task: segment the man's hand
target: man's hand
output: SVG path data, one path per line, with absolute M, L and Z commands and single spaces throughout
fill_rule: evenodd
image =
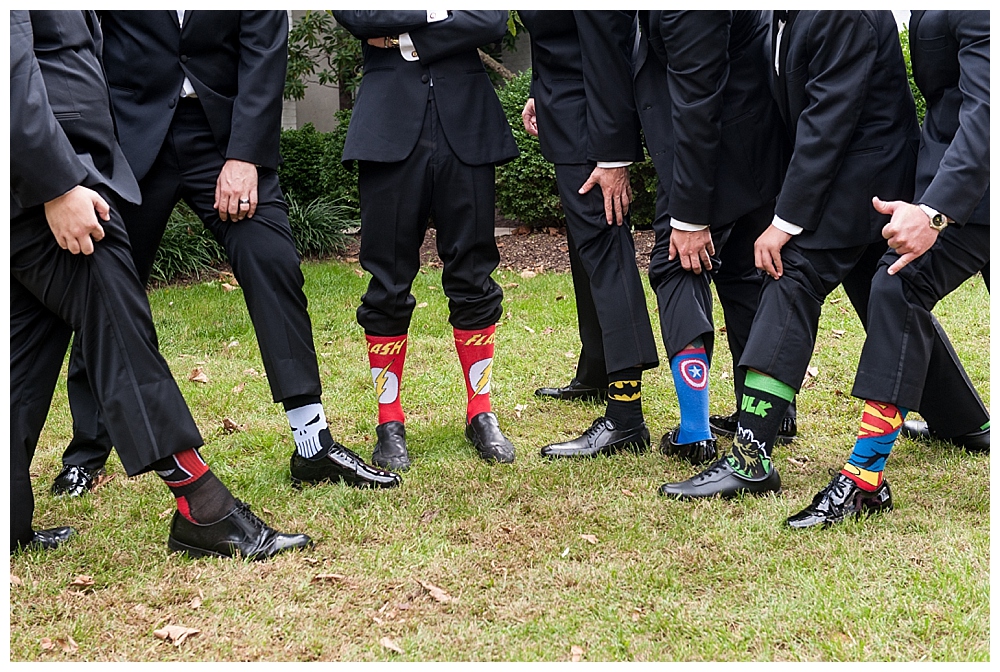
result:
M 522 111 L 522 119 L 526 132 L 533 136 L 537 137 L 538 133 L 537 120 L 536 115 L 534 98 L 529 98 L 526 102 Z
M 389 41 L 391 39 L 396 39 L 388 36 L 383 36 L 385 37 L 368 38 L 367 43 L 371 46 L 379 48 L 391 48 Z
M 215 193 L 215 201 L 213 206 L 219 213 L 220 218 L 224 221 L 239 221 L 246 217 L 253 217 L 258 203 L 257 185 L 258 181 L 257 169 L 254 164 L 237 160 L 231 159 L 226 161 L 218 178 Z
M 715 252 L 710 230 L 706 228 L 699 231 L 683 231 L 675 228 L 671 231 L 669 250 L 669 261 L 679 256 L 683 268 L 696 274 L 701 274 L 703 265 L 706 271 L 711 270 L 712 266 L 710 258 Z
M 888 270 L 889 275 L 893 275 L 909 263 L 923 254 L 934 245 L 939 235 L 938 231 L 930 227 L 930 220 L 927 214 L 918 206 L 902 201 L 894 201 L 886 202 L 874 196 L 873 205 L 878 212 L 891 215 L 890 222 L 882 229 L 882 234 L 890 246 L 901 256 Z
M 94 251 L 94 242 L 103 239 L 104 231 L 98 220 L 98 216 L 106 222 L 110 219 L 110 209 L 108 204 L 97 192 L 82 186 L 77 186 L 64 194 L 44 204 L 45 216 L 59 246 L 75 254 L 91 255 Z
M 765 272 L 777 281 L 783 273 L 780 250 L 793 236 L 771 225 L 765 231 L 757 240 L 754 247 L 755 261 L 756 267 Z
M 600 187 L 604 199 L 606 219 L 609 226 L 617 223 L 620 227 L 624 222 L 624 217 L 628 212 L 630 202 L 633 197 L 628 175 L 628 166 L 616 168 L 607 168 L 595 167 L 587 181 L 581 187 L 578 193 L 582 195 L 588 193 L 595 185 Z

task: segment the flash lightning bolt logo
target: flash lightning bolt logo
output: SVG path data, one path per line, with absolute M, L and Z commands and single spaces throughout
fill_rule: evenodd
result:
M 490 383 L 492 370 L 492 359 L 483 370 L 480 375 L 479 380 L 475 387 L 475 395 L 479 395 Z
M 378 403 L 382 404 L 393 403 L 398 397 L 399 386 L 397 376 L 390 369 L 395 360 L 391 360 L 384 368 L 371 368 L 371 374 L 377 397 Z
M 392 359 L 379 373 L 375 379 L 376 395 L 379 399 L 384 392 L 388 377 L 389 369 L 394 361 Z
M 493 358 L 488 358 L 476 362 L 470 366 L 468 373 L 468 383 L 471 387 L 473 391 L 472 397 L 490 392 Z

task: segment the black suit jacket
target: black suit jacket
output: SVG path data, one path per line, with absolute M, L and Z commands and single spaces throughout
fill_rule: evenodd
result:
M 958 225 L 966 223 L 989 224 L 990 64 L 990 23 L 988 11 L 930 11 L 916 10 L 911 13 L 910 46 L 914 80 L 927 101 L 927 111 L 922 128 L 916 174 L 915 202 L 924 203 L 954 219 Z
M 632 87 L 631 54 L 634 37 L 635 12 L 613 11 L 518 11 L 531 37 L 532 75 L 531 94 L 535 102 L 541 152 L 548 161 L 560 164 L 581 164 L 600 161 L 643 161 L 643 155 Z
M 446 20 L 427 24 L 425 10 L 377 11 L 339 11 L 333 11 L 336 20 L 363 43 L 364 73 L 357 95 L 342 157 L 345 162 L 356 160 L 398 162 L 409 156 L 419 137 L 432 84 L 435 102 L 442 130 L 452 150 L 462 162 L 472 165 L 498 164 L 516 158 L 518 151 L 499 100 L 477 52 L 478 47 L 501 39 L 506 31 L 507 11 L 453 11 Z M 395 36 L 408 32 L 419 55 L 418 61 L 405 61 L 399 50 L 371 47 L 365 40 L 375 37 Z
M 136 203 L 140 201 L 139 187 L 116 141 L 107 87 L 99 59 L 102 38 L 96 15 L 87 11 L 10 11 L 11 90 L 10 145 L 11 169 L 11 219 L 27 209 L 41 205 L 79 185 L 90 187 L 105 184 L 126 200 Z
M 250 162 L 268 168 L 278 167 L 282 98 L 286 71 L 288 19 L 284 11 L 228 11 L 186 10 L 182 30 L 175 9 L 151 11 L 108 11 L 100 17 L 105 37 L 104 57 L 122 148 L 139 180 L 148 172 L 158 154 L 171 123 L 185 76 L 190 80 L 207 117 L 219 149 L 226 158 Z
M 771 96 L 766 55 L 767 26 L 758 11 L 644 11 L 639 13 L 643 34 L 636 51 L 635 89 L 644 135 L 659 178 L 668 195 L 667 214 L 682 221 L 697 224 L 726 224 L 774 199 L 778 191 L 787 150 L 780 119 Z
M 844 248 L 878 241 L 888 218 L 872 208 L 873 195 L 886 200 L 911 200 L 918 141 L 917 121 L 894 17 L 890 11 L 791 11 L 780 39 L 779 74 L 774 82 L 778 106 L 785 120 L 793 151 L 776 207 L 777 216 L 804 229 L 795 242 L 806 248 Z M 772 33 L 776 37 L 778 16 L 774 15 Z

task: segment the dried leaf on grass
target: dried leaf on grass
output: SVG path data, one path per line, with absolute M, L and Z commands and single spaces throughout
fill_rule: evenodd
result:
M 430 522 L 439 515 L 440 511 L 435 509 L 436 510 L 428 510 L 422 513 L 420 519 L 421 524 L 426 524 Z
M 102 487 L 109 482 L 115 478 L 116 474 L 109 474 L 105 473 L 100 475 L 95 481 L 93 486 L 90 490 L 95 491 Z
M 426 302 L 421 302 L 416 305 L 416 308 L 424 308 L 428 306 L 428 303 Z
M 167 625 L 162 628 L 154 631 L 154 636 L 167 642 L 171 642 L 176 646 L 180 646 L 186 638 L 195 636 L 201 632 L 199 630 L 179 625 Z
M 359 262 L 359 258 L 354 256 L 353 256 L 343 259 L 347 263 L 357 263 Z
M 528 407 L 525 405 L 521 404 L 517 404 L 515 407 L 515 414 L 518 419 L 520 419 L 522 411 L 523 411 Z
M 91 576 L 83 575 L 78 575 L 69 584 L 70 587 L 87 588 L 91 588 L 95 583 Z
M 232 393 L 238 395 L 244 390 L 246 384 L 245 381 L 241 382 L 232 388 Z
M 795 457 L 790 456 L 786 458 L 788 462 L 797 467 L 801 467 L 806 465 L 810 460 L 807 456 Z
M 523 325 L 523 328 L 528 332 L 534 334 L 535 332 L 536 331 L 532 328 L 526 325 Z
M 382 637 L 378 642 L 385 648 L 400 654 L 403 654 L 404 652 L 398 645 L 395 641 L 388 637 Z
M 634 496 L 634 494 L 631 490 L 627 489 L 622 489 L 622 494 L 626 495 L 627 496 Z
M 580 646 L 573 645 L 571 648 L 571 662 L 581 662 L 584 655 L 584 651 Z
M 54 640 L 50 638 L 41 638 L 40 645 L 43 650 L 53 650 L 57 645 L 64 653 L 75 653 L 80 647 L 70 635 L 65 638 L 58 638 Z
M 598 544 L 598 540 L 596 536 L 591 534 L 580 534 L 580 538 L 594 545 Z
M 457 601 L 457 599 L 451 596 L 441 588 L 423 580 L 417 579 L 418 583 L 427 590 L 433 599 L 440 603 L 447 603 Z
M 845 334 L 847 330 L 833 329 L 832 331 L 833 335 L 835 338 L 839 338 Z
M 18 577 L 12 573 L 10 575 L 10 585 L 15 586 L 24 586 L 23 581 Z
M 194 597 L 189 604 L 191 609 L 198 609 L 202 604 L 203 598 L 200 590 L 199 595 Z
M 530 279 L 536 277 L 537 273 L 533 271 L 529 270 L 525 270 L 520 273 L 520 277 L 524 279 Z
M 222 283 L 222 287 L 225 292 L 230 292 L 238 288 L 237 287 L 228 283 Z
M 555 301 L 561 301 L 565 299 L 565 296 L 563 295 L 558 295 L 555 297 Z
M 548 335 L 554 332 L 554 329 L 551 327 L 546 327 L 543 331 L 543 335 Z
M 157 514 L 159 519 L 164 519 L 172 515 L 176 510 L 175 508 L 169 508 Z
M 188 380 L 192 382 L 197 382 L 205 384 L 209 382 L 206 374 L 201 367 L 195 367 L 188 376 Z
M 246 430 L 246 424 L 240 425 L 238 424 L 231 419 L 227 417 L 224 418 L 222 423 L 224 431 L 227 433 L 232 433 Z
M 328 574 L 320 574 L 315 576 L 312 580 L 313 583 L 319 582 L 338 583 L 347 583 L 347 578 L 345 575 L 333 573 Z

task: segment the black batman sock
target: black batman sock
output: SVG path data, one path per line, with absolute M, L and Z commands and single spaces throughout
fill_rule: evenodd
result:
M 637 367 L 609 373 L 608 403 L 605 415 L 608 419 L 612 420 L 617 428 L 624 429 L 635 428 L 644 421 L 641 396 L 641 382 L 642 370 Z

